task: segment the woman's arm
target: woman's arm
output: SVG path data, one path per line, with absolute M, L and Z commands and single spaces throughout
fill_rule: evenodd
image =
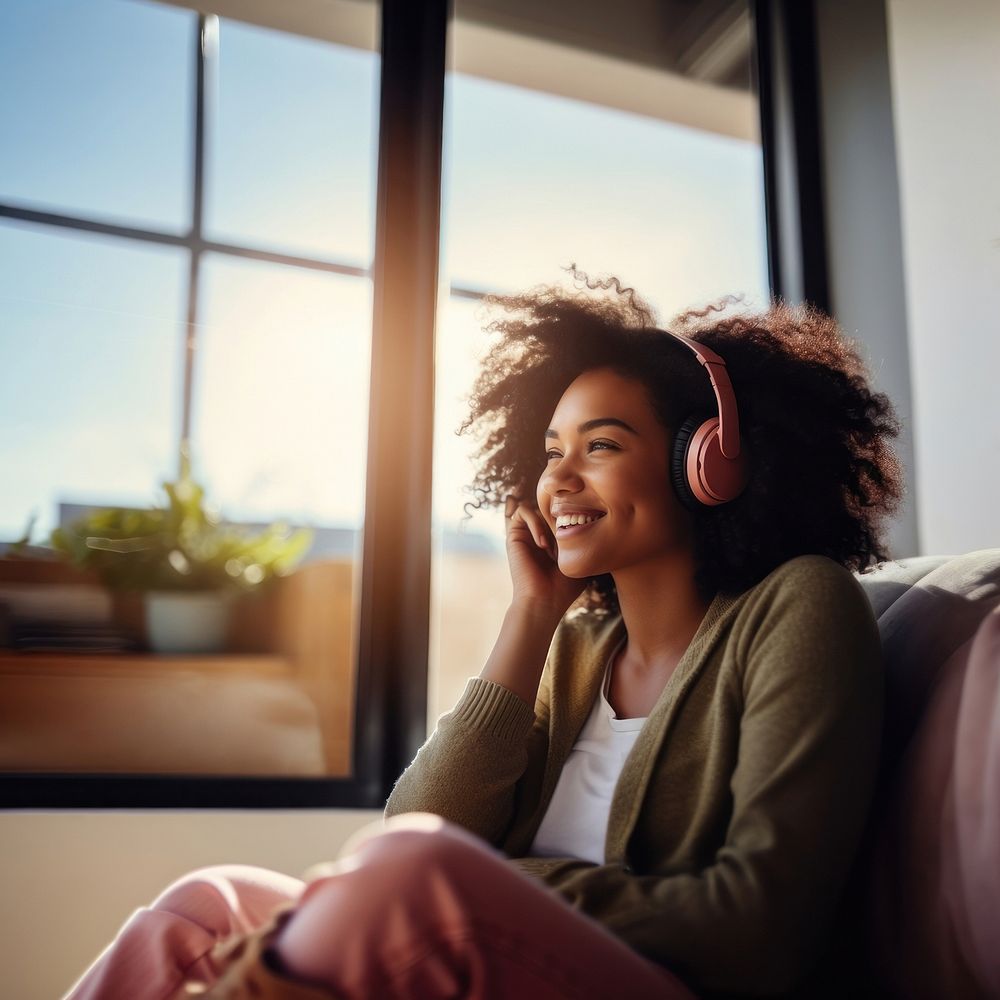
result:
M 510 500 L 506 520 L 506 549 L 514 594 L 491 654 L 479 677 L 470 680 L 456 707 L 438 720 L 436 729 L 398 780 L 387 801 L 385 816 L 411 811 L 430 811 L 458 824 L 498 846 L 513 819 L 515 786 L 531 765 L 543 769 L 548 746 L 549 696 L 543 673 L 546 656 L 563 615 L 583 589 L 584 581 L 567 578 L 557 569 L 555 540 L 535 507 L 518 504 Z
M 498 684 L 514 693 L 528 706 L 534 705 L 546 657 L 562 613 L 548 611 L 529 602 L 520 602 L 510 606 L 505 614 L 501 629 L 492 651 L 480 675 L 482 679 Z
M 434 731 L 396 783 L 386 804 L 385 817 L 404 812 L 421 811 L 436 813 L 498 846 L 513 817 L 514 787 L 532 761 L 543 767 L 548 741 L 548 684 L 541 682 L 546 656 L 558 623 L 536 609 L 512 606 L 507 612 L 496 644 L 479 678 L 471 678 L 455 709 L 440 718 Z
M 673 969 L 696 989 L 767 994 L 791 989 L 818 959 L 863 830 L 874 787 L 880 742 L 884 683 L 878 630 L 861 587 L 845 570 L 833 564 L 817 579 L 796 570 L 759 605 L 745 628 L 743 694 L 738 763 L 731 777 L 732 812 L 725 839 L 711 865 L 701 871 L 664 876 L 568 859 L 518 859 L 518 868 L 539 878 L 644 955 Z

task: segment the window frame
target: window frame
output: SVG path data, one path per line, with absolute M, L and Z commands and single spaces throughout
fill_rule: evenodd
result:
M 304 778 L 26 773 L 0 774 L 0 808 L 382 808 L 394 782 L 426 737 L 430 601 L 434 327 L 439 265 L 442 134 L 447 32 L 452 14 L 451 0 L 381 0 L 379 131 L 374 265 L 370 269 L 205 240 L 202 235 L 207 78 L 212 71 L 210 36 L 214 15 L 198 14 L 192 229 L 181 236 L 0 203 L 0 218 L 179 247 L 190 250 L 182 441 L 188 440 L 200 256 L 212 252 L 373 279 L 372 361 L 365 520 L 363 531 L 352 777 Z M 806 252 L 805 233 L 824 232 L 818 129 L 806 127 L 816 119 L 816 41 L 812 23 L 813 0 L 750 0 L 761 118 L 769 272 L 772 293 L 826 307 L 827 267 L 825 253 Z M 400 425 L 409 428 L 403 462 L 397 444 Z M 453 287 L 452 295 L 478 297 L 478 293 Z

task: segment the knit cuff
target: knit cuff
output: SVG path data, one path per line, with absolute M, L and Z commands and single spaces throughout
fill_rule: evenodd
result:
M 476 730 L 504 741 L 521 742 L 526 738 L 534 722 L 535 713 L 520 697 L 498 683 L 478 677 L 468 679 L 465 691 L 450 714 L 451 721 Z

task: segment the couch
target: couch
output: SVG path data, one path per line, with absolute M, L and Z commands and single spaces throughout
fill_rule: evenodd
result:
M 795 996 L 807 1000 L 878 997 L 902 1000 L 977 1000 L 1000 997 L 1000 549 L 987 549 L 956 556 L 924 556 L 889 562 L 858 576 L 877 618 L 885 655 L 886 705 L 881 761 L 873 807 L 838 913 L 829 948 L 815 974 Z

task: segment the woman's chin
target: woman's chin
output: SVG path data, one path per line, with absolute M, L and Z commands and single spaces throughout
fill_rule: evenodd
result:
M 591 560 L 586 560 L 559 553 L 558 566 L 562 575 L 572 579 L 587 579 L 604 574 L 608 570 L 601 568 L 597 568 L 597 564 Z

